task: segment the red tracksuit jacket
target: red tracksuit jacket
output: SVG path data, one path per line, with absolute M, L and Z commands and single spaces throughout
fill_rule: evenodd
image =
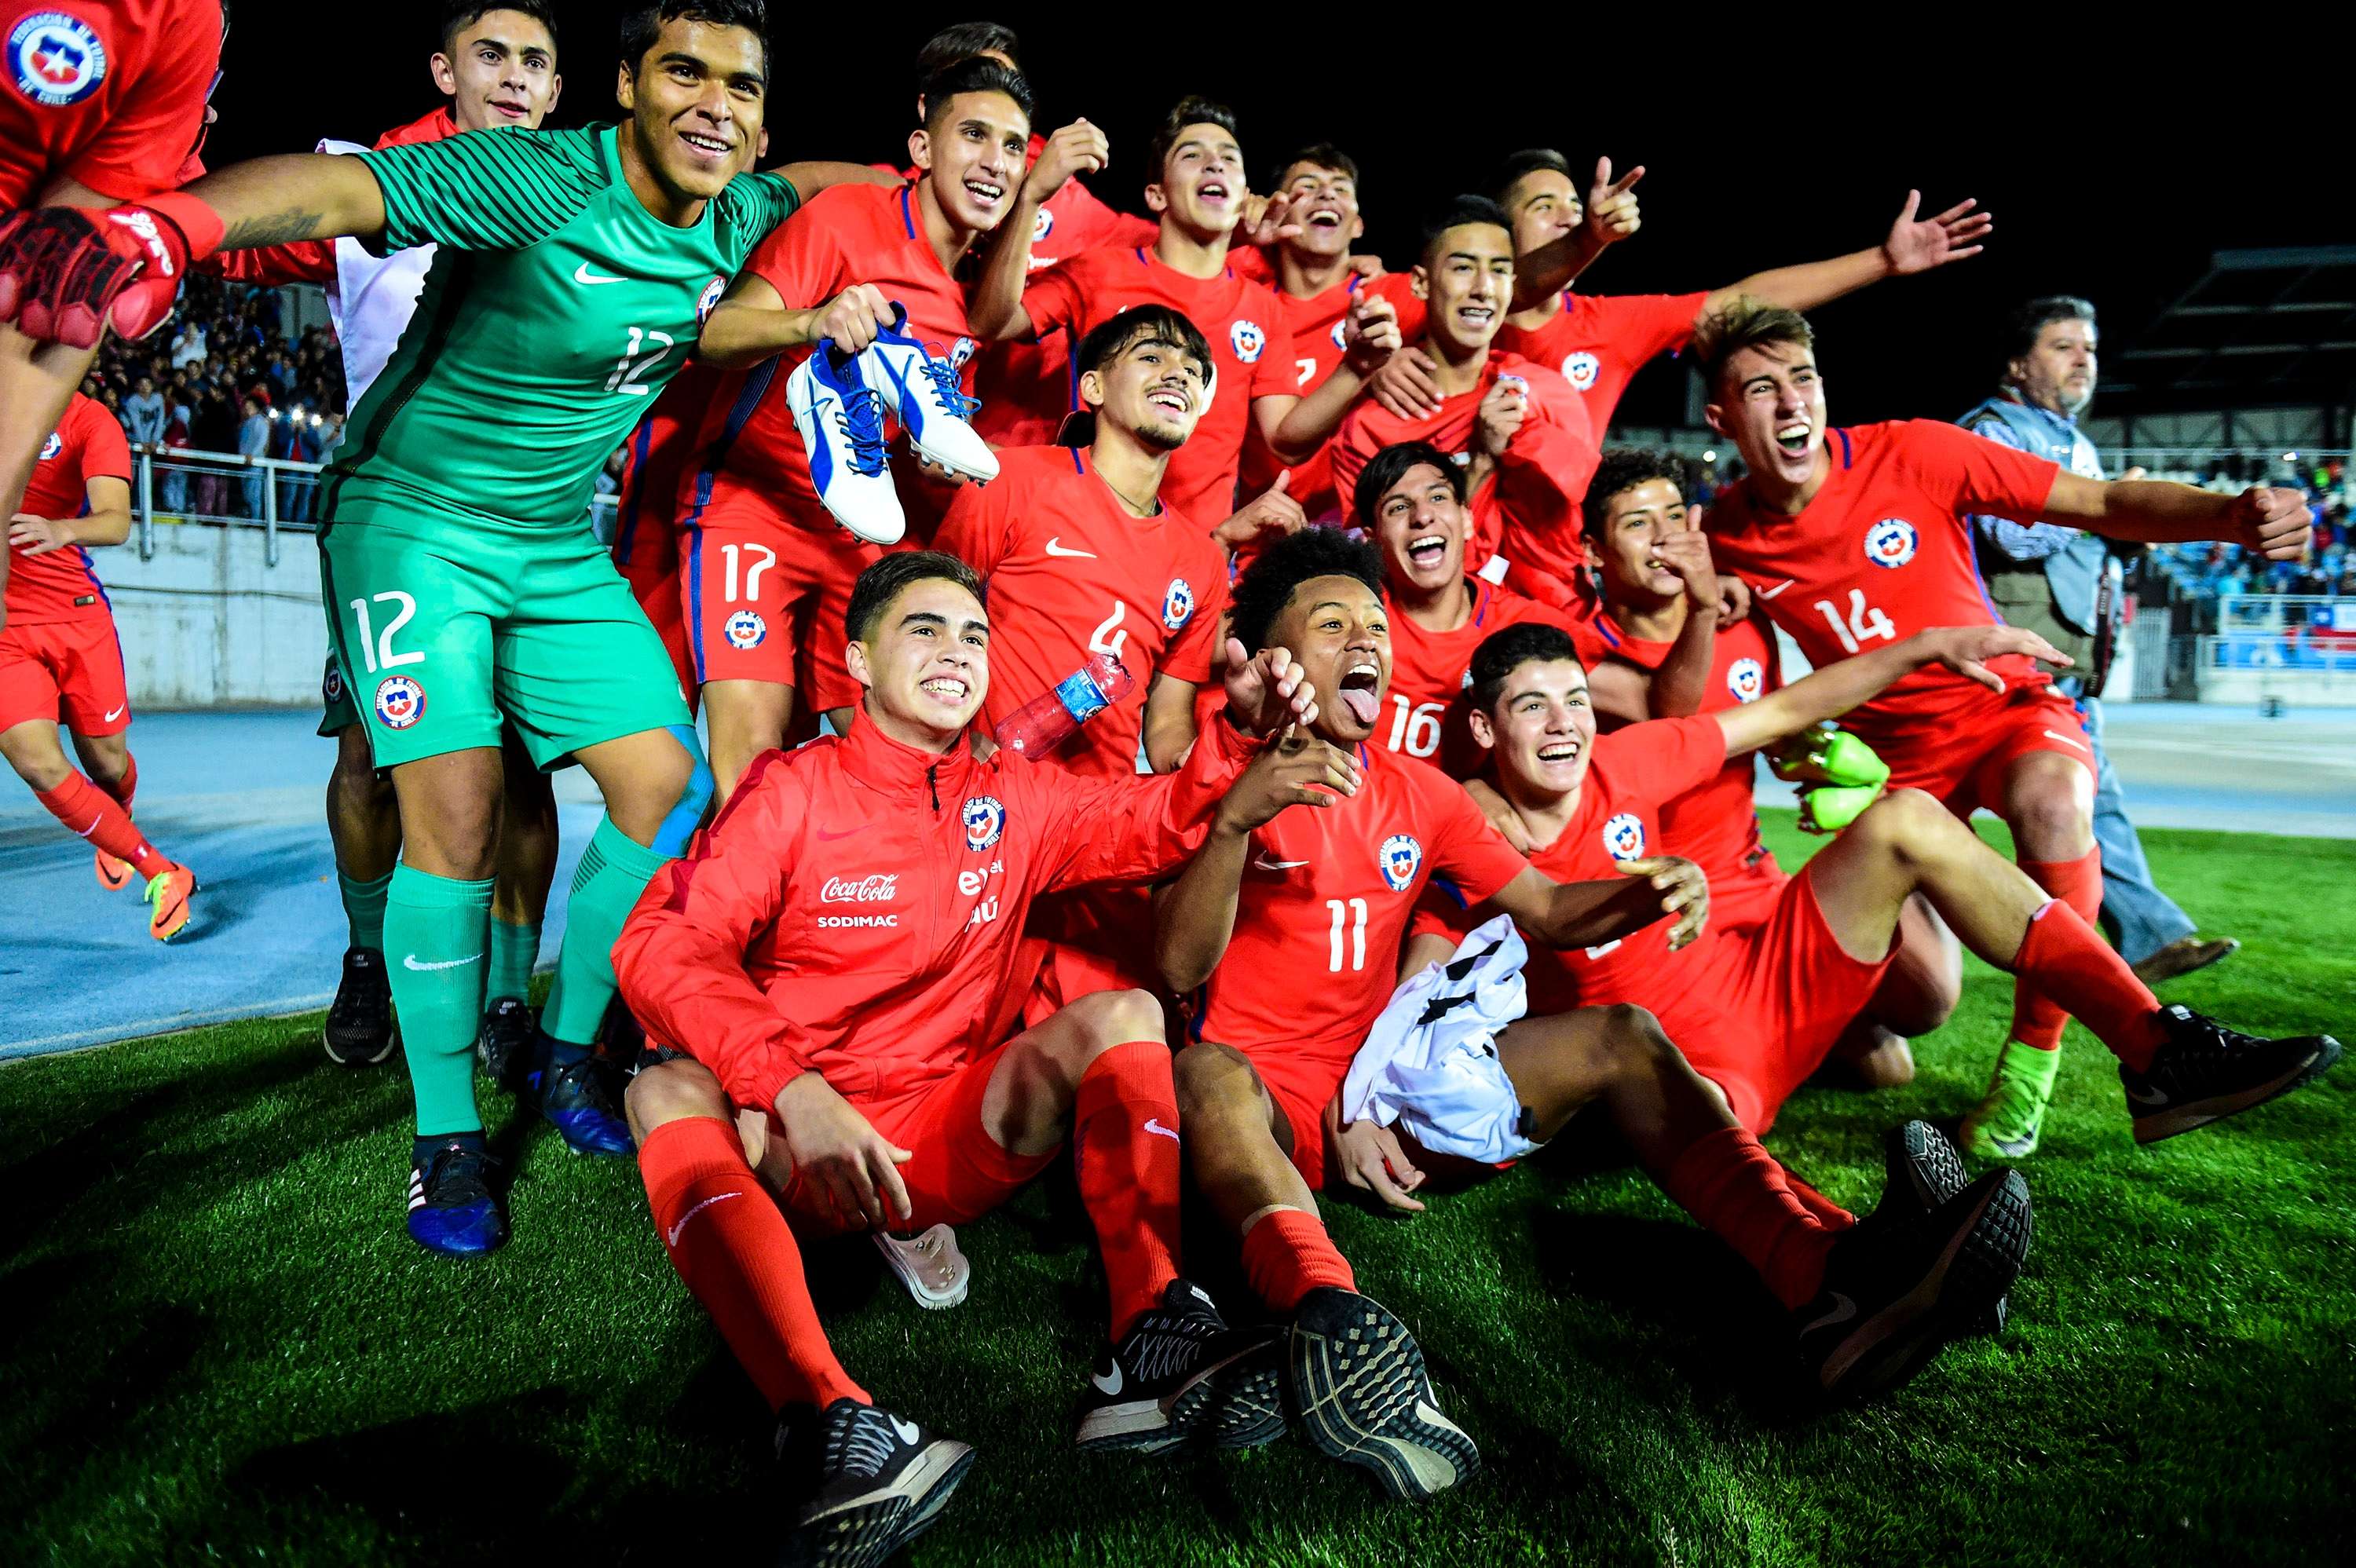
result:
M 1185 766 L 1169 776 L 1091 780 L 1004 752 L 978 763 L 964 741 L 941 757 L 889 740 L 860 711 L 848 735 L 760 756 L 713 825 L 648 884 L 613 950 L 621 993 L 651 1038 L 680 1048 L 716 1072 L 735 1104 L 767 1110 L 787 1081 L 810 1069 L 852 1102 L 894 1099 L 939 1079 L 992 1047 L 1033 899 L 1086 882 L 1151 880 L 1177 868 L 1203 843 L 1214 808 L 1257 749 L 1248 743 L 1195 746 Z

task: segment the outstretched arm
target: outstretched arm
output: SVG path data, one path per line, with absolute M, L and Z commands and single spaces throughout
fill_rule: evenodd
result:
M 2273 560 L 2298 560 L 2305 557 L 2311 538 L 2311 514 L 2298 490 L 2254 486 L 2238 494 L 2220 494 L 2173 482 L 2150 480 L 2094 481 L 2061 469 L 2043 506 L 2019 521 L 2062 523 L 2116 539 L 2149 543 L 2218 540 L 2238 543 Z
M 1512 917 L 1522 929 L 1553 947 L 1598 946 L 1625 938 L 1665 915 L 1677 921 L 1670 940 L 1673 948 L 1685 946 L 1699 934 L 1708 911 L 1708 884 L 1698 867 L 1683 859 L 1661 857 L 1621 862 L 1622 880 L 1558 884 L 1535 868 L 1528 868 L 1492 896 L 1490 902 Z
M 1992 215 L 1976 209 L 1976 200 L 1968 198 L 1929 219 L 1919 218 L 1920 192 L 1912 190 L 1881 245 L 1823 261 L 1770 270 L 1749 276 L 1709 293 L 1700 313 L 1705 316 L 1746 296 L 1803 312 L 1888 278 L 1915 274 L 1978 254 L 1993 226 Z
M 2004 625 L 1929 629 L 1896 644 L 1841 659 L 1756 700 L 1714 715 L 1726 737 L 1727 756 L 1733 757 L 1771 745 L 1863 704 L 1913 670 L 1939 663 L 1999 692 L 2005 688 L 2001 678 L 1985 667 L 1988 660 L 2008 655 L 2023 655 L 2062 667 L 2073 662 L 2033 632 Z

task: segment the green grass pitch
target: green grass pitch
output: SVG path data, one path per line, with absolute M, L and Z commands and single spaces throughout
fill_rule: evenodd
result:
M 918 1312 L 855 1245 L 811 1256 L 841 1357 L 880 1398 L 977 1445 L 980 1458 L 941 1523 L 915 1548 L 916 1563 L 1698 1563 L 2351 1561 L 2356 1377 L 2356 1068 L 2235 1122 L 2137 1151 L 2109 1057 L 2073 1027 L 2045 1147 L 2029 1165 L 2038 1232 L 2005 1337 L 1954 1346 L 1894 1400 L 1809 1419 L 1780 1400 L 1778 1319 L 1740 1266 L 1631 1169 L 1588 1170 L 1556 1152 L 1403 1222 L 1334 1202 L 1331 1223 L 1364 1285 L 1417 1330 L 1447 1403 L 1484 1451 L 1476 1480 L 1426 1507 L 1400 1507 L 1293 1438 L 1259 1452 L 1162 1462 L 1073 1453 L 1070 1424 L 1103 1313 L 1084 1220 L 1054 1178 L 960 1237 L 977 1269 L 969 1302 L 947 1315 Z M 7 1201 L 0 1225 L 0 1563 L 763 1562 L 764 1506 L 778 1493 L 766 1413 L 664 1260 L 632 1165 L 571 1158 L 547 1126 L 492 1111 L 517 1154 L 513 1244 L 491 1260 L 456 1264 L 421 1253 L 401 1231 L 407 1089 L 399 1066 L 348 1072 L 320 1054 L 315 1017 L 220 1027 L 0 1070 Z M 2267 1033 L 2356 1028 L 2356 844 L 2162 831 L 2147 836 L 2157 873 L 2211 929 L 2242 936 L 2243 954 L 2168 995 Z M 1949 1121 L 1976 1097 L 2008 1016 L 2008 982 L 1975 964 L 1958 1017 L 1918 1047 L 1919 1082 L 1882 1096 L 1811 1088 L 1787 1108 L 1770 1147 L 1837 1200 L 1867 1208 L 1879 1191 L 1878 1133 L 1906 1115 Z M 1789 865 L 1806 852 L 1783 813 L 1769 829 Z

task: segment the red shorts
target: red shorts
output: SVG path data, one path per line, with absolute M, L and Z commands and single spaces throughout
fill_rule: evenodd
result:
M 2014 762 L 2036 752 L 2053 752 L 2072 758 L 2093 772 L 2095 764 L 2091 741 L 2072 703 L 2049 688 L 2017 692 L 2013 699 L 1986 715 L 1974 715 L 1964 732 L 1935 722 L 1925 722 L 1908 732 L 1922 739 L 1912 744 L 1874 741 L 1876 752 L 1891 769 L 1887 789 L 1920 788 L 1938 799 L 1959 817 L 1967 818 L 1979 807 L 2001 815 L 2006 777 Z
M 1164 990 L 1153 960 L 1153 919 L 1150 891 L 1134 886 L 1082 889 L 1034 903 L 1026 937 L 1038 940 L 1039 964 L 1023 1012 L 1024 1023 L 1031 1028 L 1085 996 L 1108 990 L 1139 989 L 1159 994 Z
M 1791 880 L 1770 853 L 1762 852 L 1758 859 L 1721 875 L 1713 872 L 1709 877 L 1708 931 L 1714 935 L 1730 938 L 1740 936 L 1767 923 Z
M 961 1225 L 1000 1207 L 1055 1159 L 1055 1151 L 1025 1157 L 1002 1149 L 983 1125 L 982 1106 L 988 1085 L 1006 1046 L 1001 1045 L 932 1083 L 894 1099 L 853 1103 L 879 1134 L 914 1157 L 896 1168 L 909 1194 L 913 1212 L 905 1230 L 921 1230 L 937 1222 Z M 866 1227 L 862 1219 L 855 1226 L 837 1212 L 828 1189 L 794 1177 L 780 1200 L 798 1227 L 820 1234 Z M 770 1138 L 781 1136 L 771 1112 Z
M 860 694 L 843 662 L 848 641 L 843 624 L 852 586 L 861 571 L 884 553 L 833 527 L 821 533 L 787 522 L 772 507 L 746 496 L 722 496 L 682 519 L 679 568 L 680 613 L 693 682 L 740 679 L 794 686 L 807 709 L 820 710 L 852 704 Z
M 10 624 L 0 634 L 0 731 L 31 720 L 62 721 L 73 733 L 90 738 L 120 734 L 131 723 L 125 674 L 118 635 L 111 616 L 98 615 L 66 621 Z
M 1855 1017 L 1866 1007 L 1899 948 L 1897 940 L 1879 961 L 1862 961 L 1846 953 L 1826 922 L 1813 889 L 1813 862 L 1788 880 L 1767 922 L 1739 936 L 1712 936 L 1704 958 L 1711 969 L 1686 982 L 1680 995 L 1691 1003 L 1656 1010 L 1665 1027 L 1696 1070 L 1723 1089 L 1739 1121 L 1755 1134 L 1765 1134 L 1783 1102 L 1818 1069 Z

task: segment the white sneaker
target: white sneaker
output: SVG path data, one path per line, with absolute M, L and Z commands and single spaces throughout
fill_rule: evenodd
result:
M 997 477 L 1000 467 L 994 453 L 967 421 L 977 403 L 962 392 L 959 373 L 969 353 L 945 359 L 931 356 L 923 343 L 905 334 L 905 309 L 894 301 L 895 319 L 859 357 L 867 381 L 900 421 L 915 452 L 930 463 L 982 484 Z
M 952 1227 L 939 1222 L 913 1237 L 902 1238 L 884 1232 L 873 1232 L 873 1242 L 894 1274 L 903 1281 L 918 1305 L 931 1311 L 954 1307 L 967 1298 L 971 1267 L 958 1248 Z
M 899 542 L 905 531 L 905 520 L 885 459 L 881 400 L 862 378 L 857 360 L 841 360 L 831 341 L 823 339 L 788 379 L 787 399 L 809 462 L 814 488 L 825 507 L 846 529 L 863 541 L 887 546 Z

